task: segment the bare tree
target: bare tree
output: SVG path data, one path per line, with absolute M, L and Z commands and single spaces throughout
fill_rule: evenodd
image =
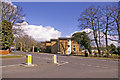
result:
M 20 6 L 16 6 L 9 2 L 1 2 L 0 0 L 1 6 L 2 16 L 1 14 L 2 18 L 1 16 L 2 20 L 7 20 L 9 22 L 10 20 L 11 24 L 14 24 L 16 22 L 20 22 L 24 20 L 25 13 L 24 15 L 23 10 Z
M 107 53 L 109 52 L 108 45 L 108 35 L 110 35 L 110 33 L 114 28 L 114 24 L 115 20 L 111 17 L 112 12 L 113 13 L 111 9 L 111 5 L 106 5 L 106 6 L 102 8 L 103 17 L 102 22 L 103 26 L 102 24 L 103 27 L 102 30 L 105 36 L 106 45 Z
M 26 35 L 22 36 L 18 37 L 20 36 L 16 37 L 16 39 L 15 44 L 16 42 L 16 47 L 19 48 L 20 46 L 20 51 L 22 51 L 22 47 L 23 48 L 30 51 L 30 49 L 34 46 L 32 45 L 36 46 L 37 45 L 37 41 L 36 43 L 32 42 L 35 41 L 31 36 Z
M 96 21 L 97 25 L 98 37 L 99 46 L 101 47 L 102 46 L 101 41 L 101 39 L 103 36 L 101 33 L 102 26 L 101 28 L 102 24 L 102 23 L 101 19 L 103 14 L 102 13 L 101 8 L 102 7 L 98 6 L 99 10 L 97 11 L 96 18 L 97 20 Z
M 110 16 L 115 20 L 114 26 L 113 30 L 116 31 L 119 37 L 119 41 L 120 39 L 120 21 L 119 23 L 120 19 L 119 21 L 120 15 L 120 13 L 119 8 L 120 10 L 119 6 L 113 5 L 110 7 L 110 9 L 112 13 Z M 118 5 L 120 5 L 119 3 Z
M 81 14 L 79 19 L 78 20 L 80 24 L 79 27 L 82 29 L 89 28 L 93 30 L 94 39 L 98 50 L 99 55 L 100 53 L 100 49 L 97 38 L 98 36 L 97 35 L 97 31 L 98 29 L 96 21 L 97 19 L 97 13 L 99 8 L 98 7 L 96 8 L 95 6 L 91 6 L 88 8 Z
M 63 49 L 63 54 L 66 54 L 67 46 L 67 42 L 60 42 L 61 46 L 62 51 Z

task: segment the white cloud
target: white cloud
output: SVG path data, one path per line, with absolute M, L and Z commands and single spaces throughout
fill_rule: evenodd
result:
M 20 26 L 18 27 L 21 27 L 23 29 L 25 33 L 34 38 L 35 40 L 40 41 L 46 41 L 52 39 L 56 39 L 61 36 L 61 32 L 59 32 L 59 31 L 54 29 L 54 28 L 50 26 L 45 26 L 44 28 L 41 24 L 40 26 L 34 25 L 30 25 L 26 22 L 22 22 L 24 23 L 20 23 L 16 24 Z M 13 26 L 16 27 L 17 27 L 17 26 Z
M 71 37 L 74 33 L 79 32 L 84 32 L 82 31 L 86 32 L 91 40 L 94 40 L 93 31 L 94 30 L 92 30 L 88 28 L 89 29 L 85 29 L 81 31 L 75 31 L 75 32 L 71 34 Z M 108 35 L 108 38 L 111 38 L 109 39 L 108 40 L 108 45 L 113 44 L 117 47 L 119 46 L 117 45 L 119 45 L 117 41 L 114 41 L 110 40 L 110 39 L 117 40 L 118 40 L 118 36 L 112 36 Z M 101 45 L 104 46 L 105 46 L 105 42 L 106 44 L 105 40 L 105 36 L 102 31 L 101 33 L 100 31 L 100 36 L 104 36 L 99 40 L 101 41 Z M 96 46 L 95 41 L 92 41 L 91 44 L 91 46 Z M 98 32 L 97 31 L 97 33 L 98 33 Z M 98 34 L 98 36 L 99 36 L 99 35 Z

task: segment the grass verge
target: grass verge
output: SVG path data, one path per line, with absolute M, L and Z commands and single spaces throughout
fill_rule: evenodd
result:
M 0 58 L 19 58 L 24 56 L 0 56 Z
M 25 54 L 21 54 L 9 53 L 13 55 L 6 55 L 0 56 L 0 58 L 4 59 L 7 58 L 20 58 L 25 56 Z
M 112 58 L 102 57 L 87 57 L 80 55 L 74 55 L 72 56 L 77 56 L 83 58 L 87 58 L 98 59 L 111 60 L 118 60 L 116 61 L 120 60 L 120 59 L 116 58 Z

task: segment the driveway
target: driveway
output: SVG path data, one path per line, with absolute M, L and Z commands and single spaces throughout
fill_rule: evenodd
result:
M 107 60 L 97 59 L 84 58 L 80 57 L 72 56 L 64 56 L 58 55 L 58 63 L 60 64 L 54 64 L 53 62 L 53 58 L 54 54 L 40 53 L 31 53 L 33 57 L 33 64 L 35 64 L 38 66 L 30 67 L 26 67 L 20 66 L 21 63 L 25 63 L 25 57 L 21 58 L 9 59 L 3 59 L 2 62 L 3 62 L 2 69 L 3 78 L 118 78 L 118 61 Z M 28 54 L 24 52 L 25 53 L 18 53 L 21 54 Z

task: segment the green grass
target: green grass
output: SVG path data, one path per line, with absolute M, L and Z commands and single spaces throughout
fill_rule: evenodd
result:
M 82 55 L 73 55 L 76 56 L 83 58 L 90 58 L 95 59 L 99 59 L 112 60 L 120 60 L 120 59 L 116 58 L 112 58 L 102 57 L 86 57 Z
M 12 52 L 11 52 L 10 54 L 16 54 Z
M 19 58 L 24 56 L 19 56 L 21 55 L 17 56 L 0 56 L 0 58 Z
M 0 56 L 0 58 L 4 58 L 2 59 L 7 58 L 20 58 L 25 56 L 25 54 L 19 54 L 11 53 L 9 54 L 14 54 L 16 55 L 12 55 Z

